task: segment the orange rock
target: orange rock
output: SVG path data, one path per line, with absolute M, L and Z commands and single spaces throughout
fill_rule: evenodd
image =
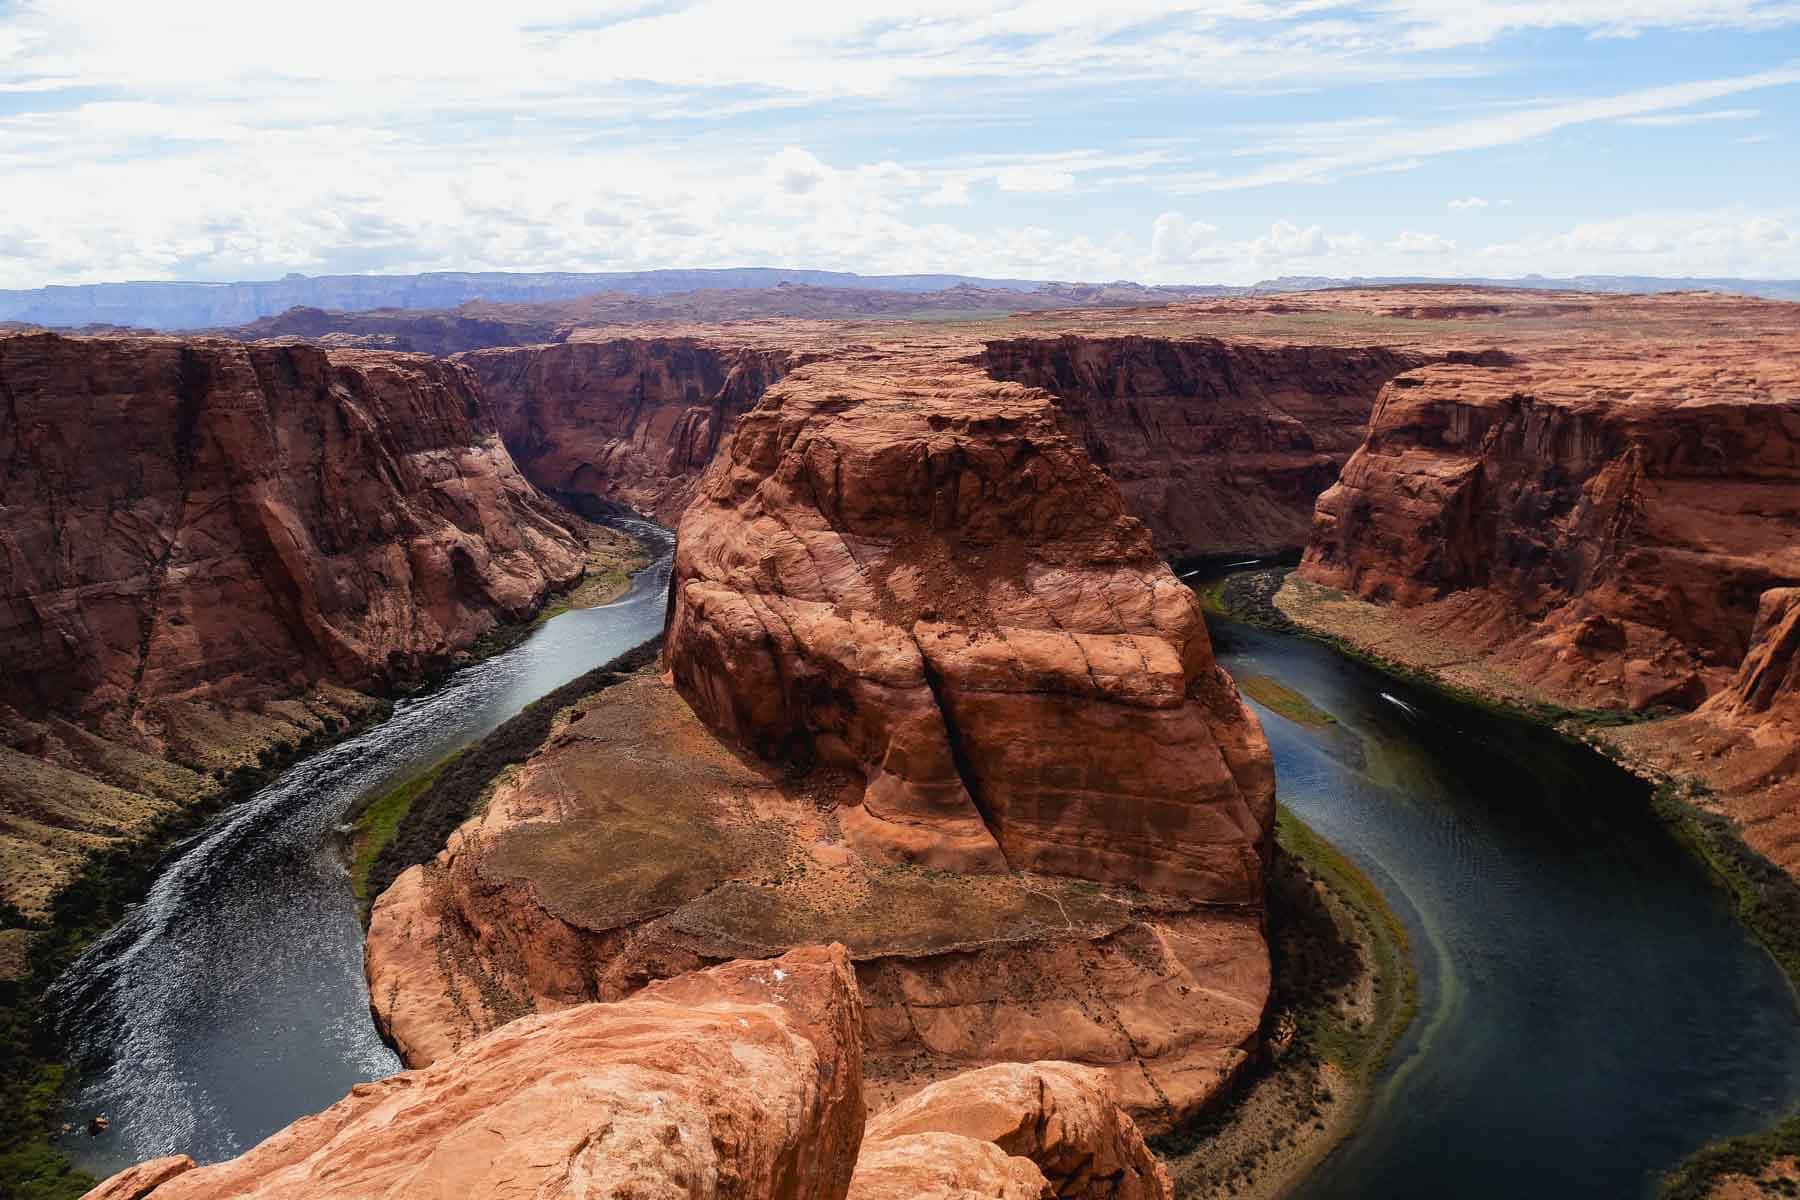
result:
M 900 351 L 847 356 L 798 368 L 741 421 L 728 453 L 714 464 L 680 527 L 666 656 L 678 688 L 708 724 L 763 758 L 851 766 L 863 777 L 862 795 L 843 812 L 844 830 L 863 853 L 965 872 L 1018 868 L 1113 881 L 1223 903 L 1257 906 L 1274 802 L 1272 770 L 1261 731 L 1214 660 L 1196 599 L 1158 559 L 1145 526 L 1126 513 L 1116 487 L 1067 436 L 1046 393 L 989 381 L 971 367 Z
M 950 1133 L 925 1133 L 863 1145 L 848 1195 L 851 1200 L 967 1200 L 971 1197 L 995 1200 L 1046 1200 L 1054 1195 L 1041 1171 L 1029 1159 L 1014 1156 L 990 1142 Z
M 1031 1161 L 1046 1182 L 1046 1194 L 1068 1200 L 1166 1200 L 1173 1193 L 1167 1171 L 1152 1155 L 1104 1074 L 1062 1061 L 997 1066 L 958 1075 L 928 1087 L 870 1119 L 864 1137 L 864 1149 L 851 1190 L 851 1197 L 899 1196 L 891 1183 L 902 1167 L 926 1160 L 950 1138 L 993 1144 L 1011 1158 Z
M 187 1155 L 173 1155 L 138 1163 L 112 1176 L 84 1195 L 83 1200 L 143 1200 L 164 1183 L 195 1168 L 195 1162 Z
M 519 1020 L 429 1068 L 358 1086 L 339 1104 L 287 1127 L 237 1159 L 176 1174 L 147 1192 L 109 1192 L 142 1166 L 111 1179 L 91 1196 L 147 1195 L 159 1200 L 238 1197 L 351 1200 L 457 1197 L 702 1196 L 835 1200 L 845 1194 L 862 1134 L 861 1008 L 843 949 L 816 947 L 764 962 L 737 962 L 648 988 L 630 1000 Z
M 384 1032 L 413 1067 L 438 1060 L 520 1014 L 627 996 L 646 983 L 731 957 L 774 955 L 815 940 L 843 941 L 854 959 L 868 1014 L 866 1061 L 871 1103 L 885 1103 L 949 1073 L 995 1062 L 1072 1058 L 1104 1071 L 1145 1126 L 1166 1129 L 1217 1095 L 1248 1058 L 1269 986 L 1269 966 L 1257 910 L 1225 911 L 1163 897 L 1135 912 L 1139 894 L 1045 876 L 929 873 L 870 861 L 848 846 L 830 792 L 745 761 L 719 742 L 661 679 L 645 673 L 584 699 L 542 750 L 496 787 L 483 812 L 462 826 L 435 863 L 405 872 L 374 904 L 365 951 L 371 1006 Z

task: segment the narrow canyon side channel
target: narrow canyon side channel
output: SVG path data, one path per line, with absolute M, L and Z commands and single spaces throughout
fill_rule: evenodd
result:
M 80 1166 L 101 1178 L 140 1159 L 181 1151 L 205 1163 L 237 1155 L 296 1118 L 330 1105 L 357 1083 L 390 1075 L 401 1066 L 371 1022 L 362 968 L 362 934 L 336 831 L 351 808 L 477 740 L 538 697 L 659 634 L 663 623 L 672 538 L 656 525 L 631 520 L 625 526 L 658 553 L 620 599 L 599 607 L 567 611 L 544 622 L 517 646 L 453 674 L 441 687 L 397 704 L 391 719 L 303 760 L 175 852 L 145 899 L 59 981 L 72 1057 L 82 1071 L 68 1114 L 77 1125 L 102 1112 L 111 1126 L 102 1136 L 69 1135 L 62 1144 Z
M 1286 714 L 1257 702 L 1275 760 L 1280 802 L 1339 848 L 1376 883 L 1408 931 L 1419 974 L 1419 1013 L 1375 1085 L 1363 1123 L 1298 1192 L 1308 1200 L 1373 1197 L 1653 1196 L 1661 1175 L 1709 1139 L 1765 1128 L 1800 1103 L 1800 1014 L 1787 978 L 1733 915 L 1725 892 L 1652 814 L 1643 784 L 1605 759 L 1543 728 L 1403 683 L 1316 641 L 1208 615 L 1218 657 L 1248 695 L 1302 696 Z

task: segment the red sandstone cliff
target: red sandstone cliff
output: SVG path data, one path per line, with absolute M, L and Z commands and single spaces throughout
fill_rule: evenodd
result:
M 1376 395 L 1385 381 L 1425 360 L 1419 354 L 1378 347 L 1262 346 L 1194 338 L 1064 336 L 989 341 L 980 361 L 991 376 L 1049 390 L 1091 458 L 1115 479 L 1130 511 L 1148 524 L 1162 553 L 1179 557 L 1241 551 L 1264 552 L 1302 546 L 1310 529 L 1314 503 L 1360 443 Z
M 77 339 L 44 334 L 0 337 L 0 457 L 9 465 L 0 480 L 0 758 L 0 841 L 7 863 L 7 898 L 32 906 L 87 850 L 209 787 L 208 774 L 254 760 L 257 749 L 318 730 L 364 702 L 344 689 L 376 686 L 441 665 L 501 620 L 529 615 L 550 588 L 579 576 L 585 554 L 557 514 L 515 470 L 468 371 L 446 362 L 407 356 L 159 338 Z
M 1703 359 L 1689 365 L 1603 361 L 1491 367 L 1440 364 L 1410 372 L 1388 385 L 1372 419 L 1367 441 L 1320 500 L 1302 578 L 1385 604 L 1422 610 L 1411 620 L 1451 631 L 1550 698 L 1584 707 L 1695 706 L 1724 687 L 1749 649 L 1762 593 L 1800 577 L 1800 369 L 1750 360 L 1736 380 Z
M 796 356 L 785 351 L 745 349 L 679 337 L 567 342 L 559 345 L 479 351 L 460 359 L 477 375 L 498 419 L 500 431 L 520 469 L 539 487 L 583 512 L 604 513 L 625 507 L 674 525 L 692 496 L 696 481 L 739 416 L 753 406 L 767 388 L 789 370 Z

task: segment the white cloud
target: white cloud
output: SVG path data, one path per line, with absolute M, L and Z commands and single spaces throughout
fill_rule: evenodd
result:
M 1456 248 L 1456 243 L 1437 234 L 1412 231 L 1404 231 L 1395 239 L 1387 244 L 1388 248 L 1397 253 L 1409 255 L 1444 255 L 1452 253 Z
M 1621 118 L 1620 124 L 1649 127 L 1674 127 L 1721 121 L 1734 121 L 1752 119 L 1760 115 L 1760 109 L 1727 109 L 1690 113 L 1661 114 Z
M 1573 126 L 1674 110 L 1740 93 L 1800 83 L 1800 68 L 1786 68 L 1745 75 L 1663 86 L 1614 95 L 1556 103 L 1508 107 L 1481 116 L 1436 125 L 1403 127 L 1395 123 L 1349 125 L 1339 122 L 1294 126 L 1271 139 L 1264 152 L 1289 156 L 1284 160 L 1242 174 L 1194 178 L 1182 184 L 1182 190 L 1197 192 L 1231 190 L 1287 183 L 1321 182 L 1384 164 L 1412 165 L 1417 161 L 1437 156 L 1510 145 L 1539 138 Z
M 1557 263 L 1559 274 L 1651 274 L 1681 276 L 1735 276 L 1770 278 L 1800 276 L 1800 233 L 1791 214 L 1720 210 L 1684 213 L 1645 213 L 1607 220 L 1581 223 L 1561 233 L 1528 237 L 1486 246 L 1478 256 L 1491 266 L 1515 263 L 1518 269 L 1542 269 L 1532 264 Z
M 1218 232 L 1216 226 L 1198 221 L 1189 222 L 1181 213 L 1165 212 L 1157 217 L 1152 225 L 1151 259 L 1154 264 L 1170 266 L 1216 261 L 1224 249 L 1213 244 L 1212 235 Z
M 1000 170 L 994 178 L 1001 191 L 1022 193 L 1063 191 L 1072 187 L 1075 181 L 1072 173 L 1041 167 L 1017 167 Z
M 1449 200 L 1447 207 L 1452 210 L 1471 210 L 1488 208 L 1489 204 L 1487 200 L 1479 196 L 1471 196 Z

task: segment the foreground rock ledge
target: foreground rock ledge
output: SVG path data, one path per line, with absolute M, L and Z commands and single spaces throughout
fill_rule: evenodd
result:
M 150 1196 L 162 1200 L 240 1197 L 348 1200 L 459 1197 L 701 1196 L 835 1200 L 845 1194 L 862 1134 L 861 1006 L 843 950 L 811 947 L 773 962 L 742 962 L 658 985 L 619 1005 L 593 1005 L 513 1023 L 430 1068 L 358 1086 L 335 1106 L 290 1125 L 236 1160 L 170 1173 L 180 1160 L 146 1164 L 102 1185 L 90 1196 Z M 127 1177 L 150 1166 L 165 1179 L 147 1191 L 120 1191 Z
M 205 1200 L 244 1196 L 271 1200 L 604 1197 L 712 1197 L 742 1200 L 919 1200 L 983 1195 L 1032 1200 L 1169 1200 L 1169 1183 L 1102 1073 L 1060 1062 L 1007 1066 L 958 1077 L 927 1090 L 866 1128 L 860 1077 L 864 1012 L 843 947 L 808 947 L 769 961 L 736 962 L 651 986 L 628 1001 L 518 1021 L 428 1068 L 357 1086 L 338 1105 L 294 1123 L 237 1159 L 199 1169 L 183 1155 L 137 1164 L 90 1191 L 87 1200 Z

